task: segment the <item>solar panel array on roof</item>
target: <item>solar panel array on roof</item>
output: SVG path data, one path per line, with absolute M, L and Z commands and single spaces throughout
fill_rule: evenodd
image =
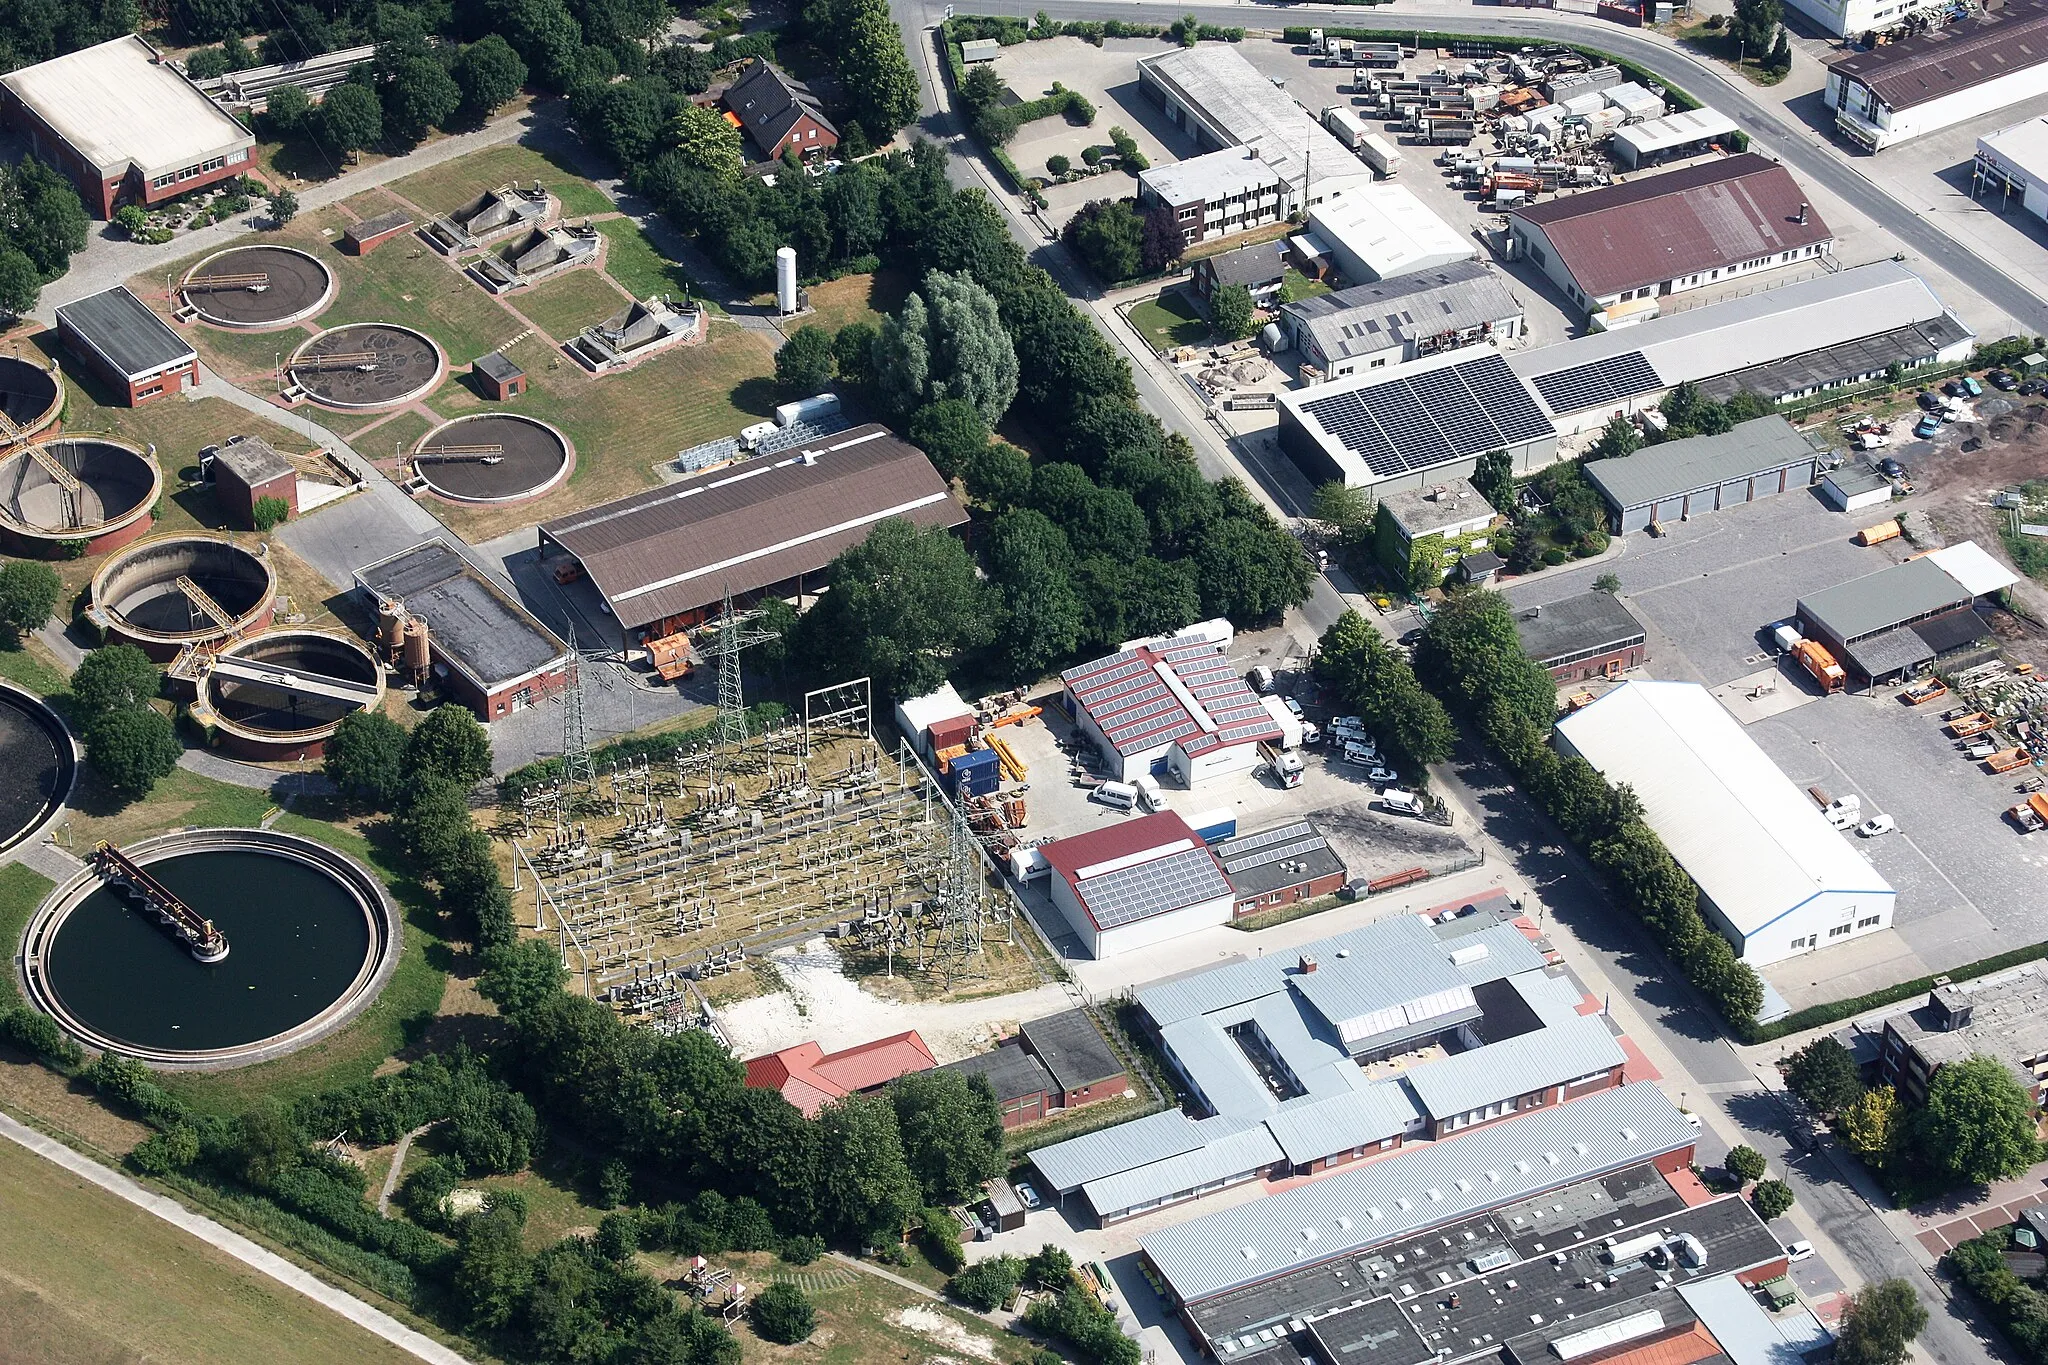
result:
M 1234 854 L 1225 857 L 1226 873 L 1234 874 L 1298 857 L 1327 847 L 1325 839 L 1311 829 L 1288 842 L 1269 846 L 1240 855 Z
M 1500 356 L 1490 355 L 1305 402 L 1300 408 L 1363 460 L 1374 475 L 1389 477 L 1466 458 L 1490 449 L 1519 445 L 1555 434 L 1555 430 Z
M 1278 727 L 1250 689 L 1212 642 L 1194 641 L 1157 649 L 1145 648 L 1125 651 L 1068 671 L 1062 676 L 1078 702 L 1118 753 L 1129 754 L 1177 741 L 1189 741 L 1189 753 L 1278 735 Z M 1163 665 L 1205 714 L 1196 717 L 1180 694 L 1159 675 Z
M 1641 351 L 1633 351 L 1535 377 L 1531 382 L 1554 413 L 1572 413 L 1636 397 L 1663 387 L 1658 375 Z
M 1077 888 L 1098 928 L 1106 930 L 1232 894 L 1207 847 L 1200 847 L 1084 880 Z

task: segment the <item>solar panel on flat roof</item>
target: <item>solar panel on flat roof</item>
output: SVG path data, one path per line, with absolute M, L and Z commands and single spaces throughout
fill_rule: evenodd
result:
M 1532 384 L 1554 411 L 1562 413 L 1576 412 L 1645 393 L 1661 387 L 1659 379 L 1642 351 L 1632 351 L 1535 377 Z
M 1293 858 L 1326 848 L 1328 843 L 1319 835 L 1311 834 L 1287 843 L 1225 858 L 1226 871 L 1233 874 Z
M 1261 831 L 1236 837 L 1226 841 L 1221 847 L 1229 852 L 1225 854 L 1226 861 L 1231 854 L 1244 853 L 1294 839 L 1314 832 L 1313 827 L 1307 820 L 1292 822 Z
M 1105 930 L 1231 894 L 1206 848 L 1197 848 L 1083 881 L 1079 888 L 1097 925 Z
M 1500 356 L 1489 355 L 1375 385 L 1309 400 L 1301 408 L 1379 476 L 1389 477 L 1475 455 L 1488 449 L 1523 444 L 1553 434 L 1554 429 Z

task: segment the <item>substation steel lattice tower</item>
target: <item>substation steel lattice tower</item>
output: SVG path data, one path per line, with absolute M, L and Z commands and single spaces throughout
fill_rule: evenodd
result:
M 703 653 L 715 656 L 718 664 L 717 718 L 714 727 L 715 746 L 736 749 L 747 741 L 749 735 L 742 683 L 741 654 L 746 648 L 776 639 L 775 632 L 748 626 L 762 614 L 758 611 L 736 612 L 729 583 L 725 587 L 719 622 L 700 649 Z
M 560 816 L 565 819 L 577 810 L 581 802 L 596 795 L 597 780 L 589 742 L 581 666 L 582 658 L 572 622 L 567 638 L 568 654 L 564 695 L 563 769 L 560 781 Z
M 946 804 L 951 818 L 933 911 L 936 933 L 932 948 L 931 971 L 949 987 L 960 978 L 982 974 L 984 873 L 981 847 L 968 822 L 965 807 L 947 799 Z

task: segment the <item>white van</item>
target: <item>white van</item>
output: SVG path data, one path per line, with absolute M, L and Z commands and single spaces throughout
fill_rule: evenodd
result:
M 1148 774 L 1139 776 L 1130 784 L 1135 788 L 1138 802 L 1147 813 L 1155 813 L 1165 808 L 1166 802 L 1163 791 L 1155 778 Z
M 1257 693 L 1263 695 L 1272 693 L 1274 686 L 1274 675 L 1270 666 L 1258 665 L 1247 671 L 1247 681 Z
M 1382 791 L 1377 803 L 1384 809 L 1396 813 L 1414 816 L 1423 814 L 1423 804 L 1416 793 L 1397 788 L 1389 787 Z
M 1119 810 L 1129 811 L 1136 806 L 1139 794 L 1137 787 L 1117 781 L 1108 781 L 1097 787 L 1090 795 L 1092 800 Z

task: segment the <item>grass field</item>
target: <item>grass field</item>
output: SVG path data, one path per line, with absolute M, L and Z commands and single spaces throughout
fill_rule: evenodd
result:
M 225 1360 L 357 1363 L 409 1361 L 413 1358 L 312 1301 L 254 1272 L 209 1246 L 9 1142 L 0 1141 L 0 1324 L 0 1359 L 56 1365 L 99 1365 L 103 1362 L 207 1363 Z
M 463 367 L 477 356 L 500 346 L 521 328 L 482 288 L 450 268 L 444 259 L 423 247 L 397 242 L 339 271 L 337 301 L 318 319 L 319 327 L 330 328 L 353 322 L 394 322 L 426 332 L 443 347 L 451 367 Z M 323 260 L 346 260 L 330 248 Z
M 855 321 L 877 324 L 882 316 L 897 311 L 915 283 L 909 272 L 886 268 L 871 275 L 851 275 L 818 284 L 809 288 L 809 299 L 814 311 L 812 316 L 802 320 L 835 331 Z
M 55 884 L 49 879 L 18 862 L 0 868 L 0 945 L 10 962 L 14 957 L 30 916 Z M 14 975 L 10 972 L 0 977 L 0 1007 L 21 1002 Z
M 69 679 L 53 654 L 38 640 L 31 637 L 23 640 L 20 648 L 0 650 L 0 676 L 42 696 L 48 696 L 64 690 Z
M 602 272 L 587 267 L 571 271 L 507 298 L 506 302 L 557 341 L 567 340 L 616 311 L 626 301 Z
M 1129 309 L 1128 319 L 1148 344 L 1158 351 L 1199 344 L 1210 335 L 1209 322 L 1201 316 L 1183 289 L 1174 288 L 1164 292 L 1156 299 L 1143 301 Z
M 597 189 L 568 168 L 555 164 L 539 151 L 519 145 L 506 145 L 483 150 L 399 180 L 390 188 L 430 214 L 442 214 L 487 191 L 513 180 L 538 181 L 561 200 L 563 217 L 573 218 L 612 211 L 617 207 Z
M 663 256 L 649 240 L 643 230 L 630 219 L 622 217 L 600 221 L 596 226 L 608 240 L 606 251 L 606 272 L 638 300 L 657 294 L 666 294 L 677 301 L 692 292 L 692 284 L 681 265 Z
M 432 428 L 434 424 L 418 413 L 406 411 L 397 413 L 351 444 L 362 454 L 372 459 L 383 459 L 391 456 L 397 451 L 409 453 Z

